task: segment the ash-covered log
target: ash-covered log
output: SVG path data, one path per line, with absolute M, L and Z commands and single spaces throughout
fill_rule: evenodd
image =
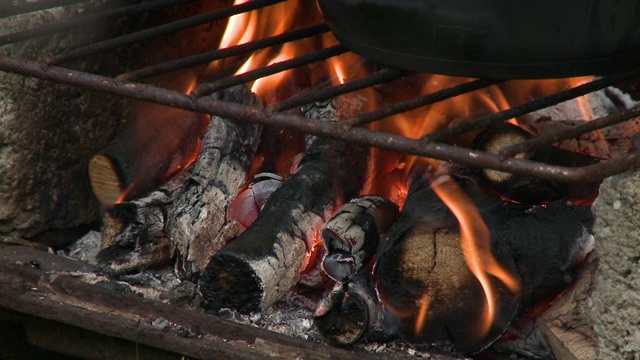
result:
M 175 258 L 176 271 L 187 278 L 204 269 L 211 254 L 219 249 L 237 234 L 238 229 L 234 222 L 229 222 L 227 218 L 227 208 L 244 182 L 260 135 L 261 126 L 247 123 L 240 123 L 214 116 L 210 121 L 199 156 L 191 168 L 176 175 L 160 188 L 141 198 L 117 204 L 107 211 L 109 215 L 105 219 L 105 228 L 103 232 L 103 248 L 98 257 L 111 273 L 118 274 L 168 262 L 170 257 Z M 258 100 L 245 85 L 225 90 L 221 93 L 213 95 L 220 99 L 254 105 L 258 104 Z M 143 249 L 146 255 L 141 257 Z
M 327 253 L 323 260 L 322 267 L 329 277 L 340 283 L 345 283 L 358 273 L 362 267 L 367 265 L 376 253 L 381 238 L 396 220 L 399 214 L 399 209 L 397 205 L 389 200 L 379 196 L 370 195 L 353 199 L 342 207 L 322 228 L 321 234 Z
M 465 193 L 479 212 L 489 231 L 491 256 L 519 283 L 519 292 L 514 292 L 493 272 L 485 273 L 494 299 L 490 307 L 487 293 L 466 262 L 464 253 L 470 250 L 463 246 L 459 222 L 454 214 L 437 195 L 426 176 L 412 182 L 400 219 L 390 230 L 376 261 L 376 289 L 385 307 L 385 322 L 411 341 L 423 343 L 449 343 L 463 353 L 475 353 L 488 346 L 504 332 L 511 321 L 530 304 L 555 294 L 575 277 L 574 269 L 593 245 L 593 238 L 586 230 L 571 207 L 560 201 L 552 203 L 548 207 L 515 205 L 486 194 L 470 176 L 457 174 L 439 176 L 432 180 L 440 183 L 455 182 Z M 484 323 L 491 311 L 490 324 Z M 480 261 L 489 262 L 485 255 Z
M 230 308 L 245 313 L 263 310 L 270 306 L 295 284 L 298 279 L 307 251 L 312 245 L 313 234 L 329 216 L 340 202 L 347 201 L 358 193 L 362 183 L 367 161 L 366 149 L 349 144 L 318 138 L 312 138 L 298 169 L 282 186 L 273 193 L 258 216 L 249 228 L 211 258 L 201 281 L 201 290 L 209 309 Z M 342 117 L 340 104 L 335 100 L 316 110 L 312 109 L 307 115 L 320 121 L 334 121 Z
M 372 266 L 367 266 L 350 280 L 348 284 L 337 283 L 329 295 L 319 302 L 315 315 L 315 325 L 324 338 L 331 343 L 340 346 L 352 345 L 368 334 L 374 331 L 382 333 L 382 307 L 376 294 L 372 274 Z
M 585 199 L 594 198 L 597 194 L 599 183 L 592 183 L 568 184 L 548 181 L 529 176 L 517 175 L 490 169 L 478 169 L 478 173 L 485 184 L 507 198 L 523 204 L 538 204 L 567 197 L 575 199 Z M 496 154 L 507 147 L 524 142 L 533 137 L 527 131 L 515 125 L 503 123 L 487 129 L 478 135 L 473 143 L 473 148 Z M 590 165 L 596 163 L 598 159 L 588 155 L 570 151 L 547 145 L 534 150 L 518 154 L 514 157 L 528 159 L 560 166 L 573 167 Z
M 176 256 L 176 269 L 179 274 L 190 276 L 204 271 L 210 257 L 238 234 L 239 228 L 228 216 L 229 206 L 245 182 L 260 139 L 262 129 L 260 125 L 213 116 L 201 152 L 185 185 L 182 189 L 179 199 L 175 201 L 169 212 L 167 227 L 168 236 L 171 242 L 173 255 Z M 237 86 L 213 95 L 216 99 L 258 107 L 261 101 L 245 86 Z

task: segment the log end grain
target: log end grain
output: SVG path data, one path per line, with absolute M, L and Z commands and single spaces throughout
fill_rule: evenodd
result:
M 123 190 L 121 181 L 116 168 L 111 158 L 102 154 L 97 154 L 89 161 L 89 175 L 91 186 L 96 197 L 101 203 L 107 206 L 112 206 L 119 201 Z
M 213 257 L 209 263 L 200 284 L 200 288 L 204 298 L 208 300 L 206 307 L 215 311 L 225 308 L 234 309 L 242 313 L 248 313 L 259 310 L 262 296 L 264 291 L 262 281 L 258 275 L 250 265 L 243 259 L 228 253 L 220 253 Z

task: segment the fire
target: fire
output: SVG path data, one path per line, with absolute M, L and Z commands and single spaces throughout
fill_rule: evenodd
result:
M 425 293 L 422 297 L 419 302 L 420 303 L 420 307 L 419 311 L 417 315 L 415 327 L 414 332 L 417 334 L 422 333 L 426 317 L 431 300 L 428 294 Z
M 415 138 L 509 108 L 561 90 L 579 85 L 591 78 L 577 78 L 539 81 L 513 81 L 458 96 L 443 102 L 390 117 L 367 126 L 374 130 L 388 132 Z M 486 299 L 486 313 L 481 325 L 482 332 L 489 332 L 496 310 L 496 301 L 489 277 L 496 277 L 512 292 L 518 292 L 518 284 L 515 278 L 496 261 L 489 248 L 490 234 L 477 209 L 452 179 L 445 175 L 434 180 L 432 184 L 434 190 L 459 221 L 464 255 L 467 266 L 482 286 Z M 274 103 L 298 92 L 301 86 L 313 86 L 319 79 L 328 78 L 334 86 L 369 75 L 371 71 L 361 57 L 350 53 L 328 59 L 323 64 L 306 67 L 307 74 L 301 75 L 298 70 L 290 70 L 260 79 L 251 84 L 251 88 L 265 104 Z M 320 19 L 317 13 L 310 16 L 308 8 L 303 6 L 304 0 L 297 0 L 277 4 L 264 9 L 232 17 L 223 38 L 221 48 L 243 43 L 254 39 L 277 35 L 295 28 L 306 10 L 307 26 Z M 370 153 L 369 176 L 361 193 L 383 195 L 402 205 L 407 194 L 408 180 L 412 174 L 433 164 L 431 160 L 373 149 Z M 364 111 L 370 111 L 380 106 L 388 105 L 462 84 L 474 80 L 438 75 L 417 74 L 383 86 L 361 90 L 352 96 L 365 96 L 367 102 Z M 308 52 L 337 44 L 336 40 L 329 34 L 319 36 L 319 41 L 303 40 L 286 44 L 276 51 L 267 49 L 254 53 L 235 73 L 242 74 L 257 68 L 285 61 Z M 422 331 L 429 310 L 430 298 L 425 293 L 420 302 L 415 325 L 416 334 Z M 452 143 L 463 146 L 469 146 L 476 134 L 472 133 L 447 140 Z M 590 107 L 586 98 L 575 100 L 583 113 L 584 119 L 591 120 Z M 393 313 L 406 315 L 404 309 L 390 309 Z M 286 163 L 291 161 L 279 158 L 278 162 Z M 517 119 L 509 119 L 512 123 L 517 124 Z
M 509 108 L 564 89 L 582 84 L 591 78 L 525 81 L 512 81 L 455 97 L 446 101 L 393 116 L 369 125 L 371 129 L 415 138 Z M 483 331 L 489 331 L 496 309 L 496 301 L 489 276 L 497 277 L 513 293 L 518 292 L 518 282 L 494 259 L 489 247 L 490 234 L 477 209 L 455 182 L 446 174 L 432 181 L 433 189 L 456 217 L 460 225 L 463 252 L 467 266 L 482 286 L 486 300 L 486 312 L 482 324 Z M 347 53 L 322 62 L 260 78 L 249 85 L 264 104 L 271 104 L 318 84 L 322 80 L 329 80 L 334 86 L 367 76 L 371 73 L 368 63 L 354 53 Z M 276 35 L 321 22 L 321 15 L 311 0 L 291 0 L 272 5 L 262 9 L 231 16 L 220 42 L 219 48 L 225 48 Z M 369 177 L 361 193 L 385 196 L 402 206 L 406 197 L 409 179 L 412 174 L 433 164 L 432 160 L 372 149 L 370 154 Z M 329 33 L 317 37 L 290 42 L 276 49 L 269 48 L 255 52 L 245 59 L 227 59 L 211 63 L 203 74 L 188 74 L 178 80 L 183 82 L 175 88 L 185 93 L 191 92 L 199 83 L 200 79 L 236 64 L 235 74 L 240 75 L 256 69 L 286 61 L 309 52 L 337 44 L 337 40 Z M 362 96 L 367 100 L 360 112 L 364 112 L 469 82 L 473 79 L 451 77 L 439 75 L 415 74 L 392 83 L 362 90 L 347 96 Z M 148 130 L 165 123 L 185 123 L 176 119 L 176 113 L 163 111 L 148 117 L 148 124 L 140 124 L 141 132 L 152 138 L 156 135 Z M 299 151 L 284 150 L 277 162 L 275 172 L 283 177 L 290 173 Z M 165 178 L 190 165 L 198 155 L 200 143 L 196 143 L 177 163 L 171 163 Z M 420 300 L 415 325 L 416 333 L 423 331 L 431 300 L 425 293 Z M 585 120 L 592 120 L 591 108 L 586 98 L 577 98 L 577 102 Z M 459 146 L 468 146 L 476 135 L 473 133 L 445 140 Z M 262 165 L 268 162 L 264 154 L 259 153 L 251 171 L 252 175 L 264 170 Z M 319 243 L 319 234 L 314 234 L 313 243 L 303 268 L 314 262 L 314 249 Z M 185 129 L 186 137 L 199 137 L 205 128 Z M 179 141 L 168 139 L 167 147 L 178 148 L 183 146 Z M 128 192 L 136 183 L 132 182 L 119 199 L 124 200 Z M 406 309 L 390 309 L 395 313 L 405 315 Z M 236 0 L 234 5 L 241 5 L 249 0 Z
M 447 175 L 442 175 L 431 181 L 431 187 L 457 218 L 460 225 L 462 248 L 466 263 L 470 270 L 476 277 L 482 286 L 486 299 L 486 306 L 487 310 L 485 318 L 482 323 L 482 332 L 486 333 L 490 330 L 496 311 L 495 307 L 496 301 L 488 275 L 491 275 L 499 279 L 515 294 L 518 290 L 519 286 L 516 279 L 495 260 L 490 249 L 490 234 L 476 207 L 452 179 Z

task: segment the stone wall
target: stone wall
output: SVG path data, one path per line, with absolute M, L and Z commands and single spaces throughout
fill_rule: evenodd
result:
M 594 229 L 600 262 L 596 288 L 594 292 L 591 316 L 599 339 L 600 359 L 621 359 L 640 360 L 640 170 L 611 177 L 603 182 L 600 193 L 592 209 L 596 218 Z

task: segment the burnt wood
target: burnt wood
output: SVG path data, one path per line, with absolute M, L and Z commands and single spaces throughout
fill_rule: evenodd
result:
M 399 215 L 399 209 L 397 205 L 381 196 L 370 195 L 353 199 L 348 203 L 342 206 L 338 212 L 322 226 L 321 234 L 327 253 L 323 259 L 322 268 L 330 277 L 336 281 L 344 283 L 357 274 L 361 268 L 369 263 L 377 251 L 379 241 Z
M 367 335 L 376 331 L 383 332 L 381 306 L 375 291 L 371 265 L 367 266 L 346 284 L 337 283 L 333 291 L 325 298 L 319 304 L 315 314 L 315 324 L 319 331 L 328 342 L 341 346 L 352 345 Z M 393 338 L 388 335 L 388 339 Z
M 230 308 L 245 313 L 264 310 L 270 306 L 297 282 L 306 253 L 311 246 L 312 233 L 317 230 L 341 201 L 347 201 L 357 194 L 362 183 L 367 160 L 366 149 L 354 145 L 320 138 L 308 138 L 309 145 L 297 171 L 272 194 L 251 226 L 211 258 L 201 281 L 201 290 L 209 308 L 213 309 Z M 307 111 L 306 115 L 320 121 L 335 121 L 342 117 L 340 104 L 336 101 L 318 104 Z
M 430 343 L 435 342 L 451 343 L 459 350 L 465 353 L 477 352 L 498 338 L 511 322 L 530 305 L 554 297 L 575 278 L 577 267 L 593 247 L 593 239 L 576 214 L 576 209 L 562 201 L 553 202 L 546 206 L 525 206 L 508 203 L 486 194 L 473 177 L 454 169 L 450 179 L 437 181 L 455 181 L 474 203 L 489 230 L 491 252 L 497 261 L 519 280 L 519 292 L 513 293 L 497 278 L 489 276 L 496 298 L 496 317 L 489 332 L 480 336 L 475 325 L 483 316 L 486 299 L 478 281 L 470 272 L 465 262 L 457 220 L 432 189 L 426 176 L 412 183 L 400 218 L 389 231 L 376 263 L 376 288 L 386 308 L 385 317 L 392 320 L 400 333 L 413 341 Z M 424 325 L 417 331 L 416 319 L 422 306 L 427 306 Z
M 580 200 L 594 198 L 597 194 L 599 182 L 589 183 L 562 183 L 543 180 L 535 177 L 519 175 L 490 169 L 478 169 L 477 171 L 484 184 L 507 198 L 523 204 L 538 204 L 566 197 L 571 197 Z M 507 123 L 503 123 L 486 129 L 475 138 L 472 146 L 474 149 L 481 150 L 494 154 L 499 154 L 501 150 L 520 143 L 532 138 L 531 134 L 518 126 Z M 598 159 L 591 156 L 558 148 L 550 145 L 546 145 L 533 150 L 517 154 L 514 158 L 522 158 L 561 166 L 572 167 L 585 166 L 597 163 Z
M 97 358 L 103 356 L 103 346 L 113 347 L 111 354 L 125 354 L 129 357 L 134 357 L 138 348 L 140 358 L 157 358 L 168 353 L 198 359 L 270 359 L 274 358 L 341 359 L 365 358 L 370 359 L 407 359 L 409 355 L 397 353 L 379 355 L 358 350 L 346 350 L 275 333 L 262 329 L 236 323 L 204 313 L 199 309 L 184 308 L 144 298 L 136 293 L 121 290 L 106 278 L 101 278 L 94 267 L 84 263 L 26 247 L 0 245 L 0 320 L 23 322 L 31 336 L 47 336 L 40 339 L 29 340 L 34 344 L 73 355 Z M 65 348 L 64 343 L 71 347 L 82 345 L 82 339 L 95 339 L 93 346 L 83 349 Z M 434 355 L 435 359 L 447 360 L 451 357 Z M 33 326 L 46 326 L 39 330 Z
M 141 198 L 117 204 L 109 210 L 103 237 L 103 249 L 98 257 L 111 273 L 118 274 L 163 264 L 174 258 L 177 273 L 185 277 L 196 276 L 205 267 L 209 257 L 239 232 L 235 222 L 228 220 L 227 211 L 230 203 L 235 197 L 244 182 L 256 149 L 262 126 L 254 124 L 239 123 L 212 115 L 198 158 L 189 170 L 179 173 L 161 187 Z M 218 99 L 257 106 L 259 102 L 246 86 L 237 86 L 212 96 Z

